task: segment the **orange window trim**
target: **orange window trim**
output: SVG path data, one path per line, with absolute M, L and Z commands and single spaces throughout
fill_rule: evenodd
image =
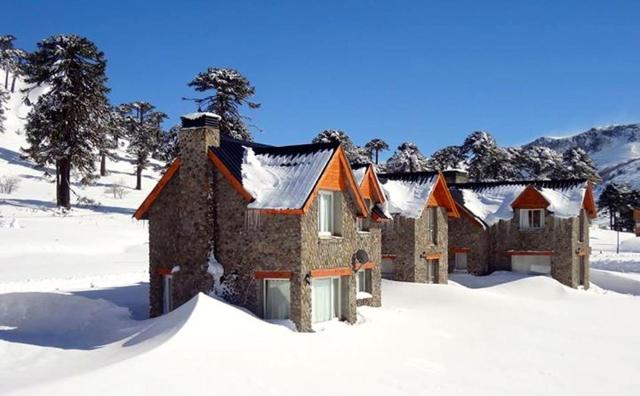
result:
M 352 270 L 348 267 L 342 267 L 340 268 L 335 268 L 319 269 L 311 270 L 311 277 L 321 277 L 342 276 L 347 276 L 352 275 Z
M 367 263 L 360 265 L 356 265 L 356 269 L 362 269 L 367 270 L 374 269 L 375 267 L 375 263 L 373 262 L 367 262 Z
M 440 259 L 442 256 L 442 254 L 440 253 L 423 253 L 422 257 L 428 260 Z
M 396 258 L 398 256 L 394 254 L 383 254 L 381 257 L 384 259 L 392 259 L 392 260 Z
M 537 256 L 551 256 L 555 254 L 555 252 L 551 250 L 534 251 L 524 250 L 509 250 L 505 252 L 505 253 L 510 256 L 526 255 Z
M 142 203 L 140 207 L 136 211 L 133 216 L 136 220 L 146 219 L 148 212 L 150 208 L 158 197 L 161 192 L 168 183 L 173 177 L 176 172 L 180 167 L 182 162 L 179 158 L 176 158 L 149 194 Z
M 254 200 L 250 193 L 246 191 L 240 182 L 235 178 L 224 164 L 218 157 L 215 153 L 208 149 L 207 155 L 216 167 L 225 178 L 238 193 L 245 201 L 250 202 Z
M 258 279 L 264 279 L 268 278 L 275 279 L 291 279 L 292 275 L 292 271 L 284 270 L 275 270 L 273 271 L 255 271 L 255 278 Z
M 465 247 L 450 247 L 450 251 L 454 253 L 467 253 L 471 251 L 471 248 Z
M 162 276 L 169 275 L 173 274 L 172 273 L 172 269 L 166 268 L 157 268 L 156 271 L 156 273 Z

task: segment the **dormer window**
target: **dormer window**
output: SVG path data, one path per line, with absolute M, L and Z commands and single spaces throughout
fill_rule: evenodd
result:
M 320 191 L 318 195 L 318 223 L 319 235 L 324 237 L 340 235 L 341 220 L 339 216 L 341 212 L 341 206 L 340 196 L 338 193 L 329 191 Z
M 519 221 L 521 230 L 531 230 L 540 229 L 544 228 L 544 209 L 520 209 L 520 217 Z

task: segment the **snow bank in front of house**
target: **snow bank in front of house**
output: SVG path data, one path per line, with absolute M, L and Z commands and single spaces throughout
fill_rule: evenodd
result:
M 387 180 L 381 185 L 387 199 L 385 203 L 385 214 L 399 214 L 405 217 L 412 218 L 418 218 L 421 214 L 434 187 L 437 179 L 437 174 L 431 177 L 422 181 Z
M 244 147 L 245 151 L 241 168 L 242 183 L 244 188 L 256 199 L 247 206 L 251 209 L 298 209 L 302 208 L 325 168 L 333 153 L 334 149 L 324 149 L 309 153 L 292 155 L 288 154 L 256 154 L 251 147 Z

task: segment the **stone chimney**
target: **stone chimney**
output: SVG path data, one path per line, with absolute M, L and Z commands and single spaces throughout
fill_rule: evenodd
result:
M 448 185 L 460 183 L 468 183 L 468 174 L 465 170 L 455 169 L 451 169 L 442 172 L 444 176 L 445 180 Z
M 179 174 L 180 202 L 176 203 L 179 209 L 178 246 L 180 271 L 176 276 L 174 287 L 175 306 L 181 305 L 199 292 L 208 292 L 212 286 L 211 277 L 207 275 L 208 256 L 214 247 L 214 218 L 215 214 L 213 202 L 215 184 L 213 174 L 213 165 L 208 156 L 209 146 L 220 146 L 219 116 L 212 113 L 192 113 L 181 117 L 182 127 L 178 134 L 178 141 L 181 163 Z

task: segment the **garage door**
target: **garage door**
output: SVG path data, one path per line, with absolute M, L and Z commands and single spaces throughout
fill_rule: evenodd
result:
M 459 271 L 466 271 L 467 269 L 467 253 L 465 252 L 456 252 L 455 255 L 455 269 Z
M 530 274 L 550 274 L 551 256 L 545 255 L 513 255 L 511 261 L 512 272 Z

